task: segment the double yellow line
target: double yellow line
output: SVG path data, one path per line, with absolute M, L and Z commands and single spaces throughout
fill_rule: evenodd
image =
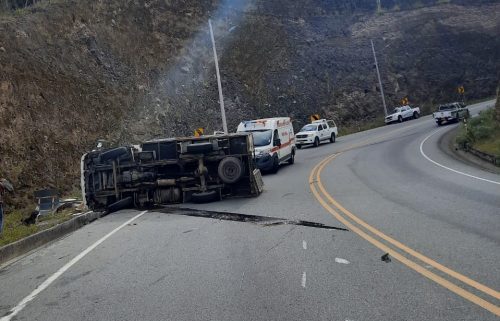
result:
M 370 225 L 346 209 L 328 193 L 321 181 L 321 173 L 325 166 L 342 153 L 337 153 L 326 158 L 314 167 L 309 178 L 309 183 L 311 191 L 320 204 L 331 214 L 349 229 L 383 251 L 388 253 L 394 258 L 411 269 L 417 272 L 469 301 L 474 303 L 500 317 L 500 307 L 470 292 L 459 286 L 464 284 L 474 288 L 487 295 L 497 300 L 500 300 L 500 293 L 453 270 L 429 258 L 387 235 Z M 430 271 L 423 266 L 422 262 L 431 266 L 450 277 L 449 280 Z M 459 285 L 452 282 L 457 282 Z

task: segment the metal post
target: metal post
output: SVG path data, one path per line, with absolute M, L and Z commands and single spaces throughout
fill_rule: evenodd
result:
M 221 112 L 222 120 L 223 130 L 225 134 L 228 134 L 228 130 L 227 125 L 225 112 L 224 101 L 223 97 L 222 90 L 220 75 L 218 61 L 215 42 L 211 21 L 209 18 L 209 23 L 210 33 L 213 49 L 216 71 L 218 87 Z
M 388 115 L 387 110 L 384 93 L 382 84 L 379 70 L 378 65 L 377 59 L 374 46 L 373 40 L 371 40 L 371 44 L 374 57 L 375 65 L 377 73 L 380 89 L 383 104 L 385 115 L 386 116 Z

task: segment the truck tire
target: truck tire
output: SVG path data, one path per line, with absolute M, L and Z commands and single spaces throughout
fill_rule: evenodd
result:
M 333 143 L 335 143 L 336 139 L 335 133 L 332 133 L 330 138 L 330 142 Z
M 398 116 L 398 122 L 401 123 L 403 122 L 403 120 L 402 116 Z
M 413 115 L 413 117 L 414 119 L 418 119 L 419 117 L 419 113 L 415 111 Z
M 224 183 L 229 184 L 233 184 L 239 181 L 243 175 L 244 172 L 243 167 L 241 160 L 235 157 L 226 157 L 219 163 L 218 168 L 218 176 Z
M 212 190 L 204 192 L 194 193 L 191 196 L 191 200 L 195 203 L 206 203 L 215 201 L 219 199 L 219 194 L 217 190 Z
M 438 126 L 442 126 L 442 121 L 438 121 L 436 122 Z
M 314 142 L 314 147 L 318 147 L 320 144 L 319 138 L 317 137 L 315 137 Z
M 288 164 L 293 165 L 294 163 L 295 154 L 295 150 L 292 150 L 292 152 L 290 158 L 288 160 Z

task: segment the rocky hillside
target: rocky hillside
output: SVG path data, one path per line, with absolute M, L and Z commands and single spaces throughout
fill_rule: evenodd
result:
M 67 192 L 78 184 L 79 156 L 93 146 L 97 138 L 104 138 L 114 144 L 132 142 L 153 137 L 191 134 L 195 127 L 205 127 L 209 131 L 220 129 L 217 88 L 207 21 L 213 20 L 219 54 L 227 114 L 230 127 L 234 129 L 241 119 L 289 114 L 300 126 L 311 112 L 334 118 L 343 126 L 381 116 L 382 110 L 371 50 L 370 39 L 375 42 L 388 103 L 392 106 L 405 96 L 428 111 L 436 102 L 456 100 L 456 86 L 464 84 L 468 100 L 494 94 L 500 68 L 500 5 L 494 1 L 471 1 L 333 0 L 217 0 L 79 1 L 75 0 L 29 1 L 0 0 L 0 175 L 10 178 L 21 192 L 17 202 L 22 203 L 34 188 L 55 187 Z

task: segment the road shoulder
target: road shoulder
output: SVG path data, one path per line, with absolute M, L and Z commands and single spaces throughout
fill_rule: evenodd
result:
M 490 173 L 500 174 L 500 168 L 477 157 L 471 154 L 464 151 L 458 149 L 455 145 L 455 138 L 460 127 L 457 126 L 452 129 L 447 131 L 439 138 L 438 142 L 438 146 L 440 150 L 448 156 L 465 164 Z

